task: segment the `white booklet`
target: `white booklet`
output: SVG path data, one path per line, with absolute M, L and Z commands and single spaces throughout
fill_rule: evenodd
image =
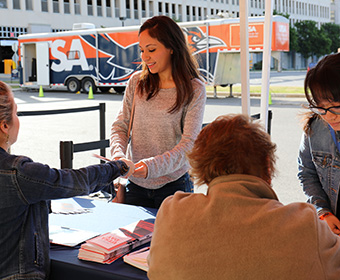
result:
M 76 229 L 65 227 L 53 225 L 52 224 L 49 228 L 49 235 L 50 243 L 67 246 L 73 247 L 83 242 L 96 236 L 100 235 L 100 233 L 96 232 L 89 231 Z

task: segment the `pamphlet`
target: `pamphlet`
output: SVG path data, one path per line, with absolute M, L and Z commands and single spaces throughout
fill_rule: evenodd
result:
M 52 213 L 57 214 L 67 214 L 65 215 L 72 214 L 79 214 L 90 213 L 92 209 L 81 207 L 74 199 L 70 200 L 72 199 L 64 200 L 66 199 L 61 199 L 59 200 L 53 200 L 51 201 L 51 205 Z
M 70 228 L 61 226 L 51 225 L 49 228 L 49 235 L 50 243 L 67 246 L 73 247 L 87 240 L 99 235 L 101 233 L 89 231 Z

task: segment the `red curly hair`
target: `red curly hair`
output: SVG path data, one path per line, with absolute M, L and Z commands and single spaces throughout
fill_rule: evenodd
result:
M 190 172 L 198 185 L 209 184 L 213 179 L 222 175 L 237 174 L 244 174 L 253 175 L 261 178 L 270 183 L 275 171 L 276 155 L 275 157 L 276 145 L 270 141 L 270 135 L 264 131 L 263 126 L 257 121 L 253 120 L 246 115 L 238 114 L 239 115 L 232 114 L 220 116 L 214 121 L 202 129 L 195 142 L 192 151 L 187 154 L 190 163 L 192 168 Z

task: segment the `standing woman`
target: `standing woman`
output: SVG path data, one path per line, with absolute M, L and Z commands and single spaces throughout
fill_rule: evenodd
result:
M 130 161 L 126 160 L 94 165 L 76 170 L 72 169 L 59 170 L 33 161 L 29 157 L 12 155 L 8 153 L 10 146 L 16 142 L 19 130 L 19 120 L 17 114 L 17 106 L 10 88 L 4 83 L 0 81 L 0 192 L 0 279 L 47 279 L 49 275 L 50 259 L 49 260 L 48 200 L 88 194 L 102 189 L 119 176 L 129 176 L 134 170 L 134 164 Z
M 340 85 L 340 53 L 325 56 L 315 67 L 308 71 L 305 80 L 305 94 L 311 111 L 305 122 L 304 131 L 301 142 L 299 151 L 298 164 L 299 168 L 298 177 L 309 202 L 315 206 L 320 219 L 324 219 L 335 234 L 340 234 L 340 201 L 339 197 L 340 175 Z
M 137 72 L 130 78 L 120 111 L 112 125 L 111 134 L 111 154 L 114 159 L 129 158 L 135 163 L 135 171 L 126 184 L 127 189 L 125 203 L 149 207 L 158 208 L 164 199 L 178 190 L 189 192 L 194 189 L 188 173 L 189 165 L 185 154 L 190 151 L 197 136 L 201 129 L 206 99 L 205 86 L 199 77 L 198 66 L 190 51 L 184 34 L 180 27 L 171 18 L 164 16 L 156 16 L 144 22 L 139 31 L 139 44 L 142 61 L 142 70 Z M 132 110 L 134 111 L 130 145 L 127 133 Z M 132 109 L 133 98 L 135 98 L 135 105 Z

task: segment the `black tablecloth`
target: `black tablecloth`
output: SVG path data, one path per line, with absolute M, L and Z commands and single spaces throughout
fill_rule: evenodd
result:
M 60 200 L 60 202 L 69 202 L 75 203 L 87 209 L 91 209 L 91 213 L 75 214 L 50 214 L 49 225 L 56 225 L 85 230 L 100 232 L 102 234 L 137 221 L 143 219 L 155 218 L 158 209 L 153 209 L 114 203 L 107 203 L 106 201 L 92 200 L 85 200 L 81 197 L 67 200 Z M 122 257 L 111 264 L 103 264 L 80 260 L 77 258 L 79 247 L 72 248 L 64 246 L 55 245 L 51 245 L 50 255 L 51 257 L 51 267 L 50 280 L 72 280 L 77 279 L 88 280 L 115 279 L 148 279 L 145 272 L 123 262 Z M 148 246 L 149 244 L 143 245 Z

